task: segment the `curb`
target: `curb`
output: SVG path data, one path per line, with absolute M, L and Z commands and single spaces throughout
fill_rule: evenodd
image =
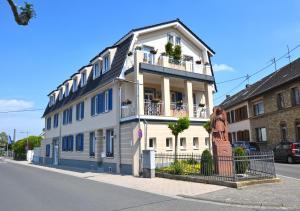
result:
M 260 208 L 277 209 L 300 209 L 300 206 L 287 206 L 283 204 L 279 204 L 261 203 L 251 203 L 233 202 L 229 202 L 225 200 L 210 199 L 203 197 L 198 197 L 186 195 L 178 195 L 178 196 L 183 198 L 197 200 L 205 202 L 217 203 L 219 204 L 235 206 L 252 207 Z

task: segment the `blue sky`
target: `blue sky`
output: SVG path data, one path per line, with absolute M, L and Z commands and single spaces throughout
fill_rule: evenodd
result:
M 44 108 L 48 101 L 47 94 L 81 67 L 105 47 L 112 44 L 131 29 L 134 28 L 179 18 L 210 46 L 216 53 L 212 60 L 215 67 L 215 74 L 217 82 L 250 74 L 267 65 L 271 58 L 280 56 L 287 52 L 287 44 L 292 48 L 300 43 L 300 2 L 296 0 L 282 0 L 272 1 L 262 0 L 240 1 L 236 0 L 218 1 L 178 1 L 174 0 L 142 2 L 138 1 L 127 1 L 67 0 L 63 1 L 53 0 L 27 0 L 34 4 L 37 16 L 27 27 L 18 26 L 14 21 L 10 10 L 6 1 L 0 1 L 0 71 L 2 76 L 0 86 L 0 111 L 39 108 Z M 32 134 L 39 134 L 45 124 L 41 119 L 42 111 L 35 112 L 0 114 L 0 131 L 5 131 L 12 135 L 13 127 L 20 131 L 28 131 Z M 242 82 L 241 80 L 218 85 L 218 92 L 215 97 L 217 105 L 223 100 L 222 96 Z M 275 67 L 271 67 L 249 79 L 252 83 L 273 71 Z M 294 60 L 300 56 L 300 48 L 293 52 L 291 59 Z M 289 59 L 283 59 L 276 65 L 281 66 L 287 63 Z M 245 86 L 245 83 L 230 93 L 232 94 Z M 17 133 L 17 138 L 25 137 L 25 134 Z M 17 4 L 23 1 L 16 0 Z

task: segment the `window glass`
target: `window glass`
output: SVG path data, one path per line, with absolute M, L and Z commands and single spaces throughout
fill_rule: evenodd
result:
M 198 137 L 194 137 L 193 140 L 193 148 L 195 149 L 199 149 L 199 138 Z
M 109 129 L 107 130 L 106 131 L 106 157 L 113 157 L 114 155 L 114 133 L 113 129 Z
M 172 147 L 172 138 L 166 138 L 166 146 L 167 150 L 168 150 L 172 149 L 173 145 Z

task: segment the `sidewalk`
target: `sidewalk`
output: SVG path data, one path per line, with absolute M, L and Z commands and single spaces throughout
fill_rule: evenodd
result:
M 227 189 L 226 187 L 214 185 L 204 184 L 173 180 L 161 178 L 152 178 L 154 179 L 136 177 L 128 175 L 123 176 L 118 174 L 99 173 L 91 172 L 79 171 L 81 170 L 75 171 L 76 169 L 69 170 L 31 164 L 26 161 L 22 161 L 6 160 L 8 162 L 33 167 L 50 171 L 64 174 L 78 177 L 91 180 L 110 184 L 143 191 L 161 195 L 172 197 L 177 197 L 180 195 L 193 196 L 203 194 L 207 194 L 214 191 L 225 189 Z
M 291 178 L 281 177 L 281 183 L 267 184 L 255 185 L 247 187 L 240 189 L 228 188 L 221 190 L 215 191 L 210 193 L 202 194 L 192 196 L 188 196 L 180 195 L 187 198 L 189 198 L 213 202 L 224 203 L 234 205 L 242 205 L 264 207 L 283 208 L 287 208 L 300 210 L 300 180 Z

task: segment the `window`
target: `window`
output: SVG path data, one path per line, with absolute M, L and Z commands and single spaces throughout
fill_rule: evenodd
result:
M 266 128 L 258 128 L 254 129 L 256 130 L 256 140 L 262 142 L 267 141 Z
M 250 141 L 249 132 L 248 130 L 243 130 L 245 131 L 239 131 L 236 133 L 237 137 L 237 141 Z
M 59 100 L 62 100 L 63 98 L 63 91 L 62 87 L 59 91 Z
M 81 102 L 77 104 L 76 107 L 76 120 L 82 120 L 84 117 L 84 102 Z
M 106 157 L 113 157 L 114 155 L 114 133 L 113 129 L 109 129 L 107 130 L 106 131 Z
M 89 141 L 89 155 L 92 157 L 96 156 L 95 155 L 95 144 L 96 140 L 95 136 L 95 132 L 90 132 Z
M 300 98 L 299 91 L 298 87 L 295 87 L 291 89 L 291 96 L 292 106 L 300 105 Z
M 70 124 L 72 123 L 72 107 L 69 108 L 63 111 L 63 125 Z
M 248 106 L 244 106 L 235 110 L 235 121 L 240 121 L 244 120 L 248 118 L 247 107 Z
M 233 109 L 231 112 L 230 110 L 230 115 L 231 119 L 230 122 L 233 123 L 235 122 L 235 113 Z
M 58 127 L 59 115 L 60 114 L 56 114 L 55 113 L 54 118 L 53 128 L 57 128 Z
M 155 59 L 155 55 L 150 51 L 154 50 L 154 48 L 149 46 L 143 46 L 142 51 L 143 49 L 143 62 L 151 64 L 154 64 Z
M 299 142 L 300 140 L 300 120 L 296 120 L 295 127 L 296 125 L 296 141 Z
M 69 84 L 68 82 L 65 86 L 65 96 L 66 98 L 69 94 Z
M 73 151 L 74 139 L 73 135 L 68 135 L 70 136 L 66 136 L 62 137 L 62 151 Z
M 77 77 L 73 79 L 73 92 L 77 91 L 77 84 L 78 86 L 77 81 Z
M 149 138 L 149 148 L 151 149 L 155 149 L 156 147 L 156 138 Z
M 186 148 L 186 138 L 180 138 L 180 148 L 181 150 L 185 150 Z
M 181 45 L 181 38 L 180 37 L 176 37 L 176 40 L 175 45 Z
M 104 57 L 103 72 L 103 73 L 107 72 L 109 70 L 110 66 L 110 62 L 109 55 L 107 55 Z
M 83 133 L 80 133 L 76 135 L 76 151 L 83 151 L 84 147 L 84 137 Z
M 166 149 L 168 150 L 172 150 L 173 147 L 172 142 L 172 138 L 166 138 Z
M 262 101 L 258 102 L 253 105 L 254 114 L 255 116 L 260 115 L 264 113 L 264 105 Z
M 278 110 L 280 110 L 284 108 L 284 98 L 283 93 L 279 93 L 278 95 L 277 93 L 277 106 Z
M 206 146 L 210 146 L 210 141 L 209 137 L 206 137 L 205 140 L 205 144 Z
M 100 76 L 100 72 L 99 63 L 98 62 L 94 64 L 93 67 L 93 77 L 94 79 Z
M 199 138 L 198 137 L 194 137 L 193 140 L 193 149 L 199 149 Z
M 113 107 L 113 96 L 112 89 L 109 89 L 97 95 L 92 98 L 91 99 L 91 114 L 92 116 L 96 114 L 96 113 L 98 114 L 106 112 L 111 111 Z
M 51 95 L 50 98 L 49 102 L 49 106 L 50 106 L 54 105 L 55 101 L 55 95 Z
M 283 123 L 280 123 L 281 138 L 282 141 L 287 141 L 287 126 L 285 122 L 281 122 Z
M 173 35 L 169 34 L 168 35 L 168 42 L 172 43 L 173 45 L 174 43 L 174 39 Z
M 48 117 L 47 119 L 46 126 L 47 130 L 50 130 L 51 128 L 51 117 Z
M 46 157 L 50 157 L 50 144 L 47 144 L 46 147 Z
M 232 132 L 232 140 L 233 142 L 231 143 L 235 143 L 236 141 L 236 132 Z
M 82 72 L 81 75 L 81 87 L 82 87 L 86 84 L 87 80 L 86 72 Z

